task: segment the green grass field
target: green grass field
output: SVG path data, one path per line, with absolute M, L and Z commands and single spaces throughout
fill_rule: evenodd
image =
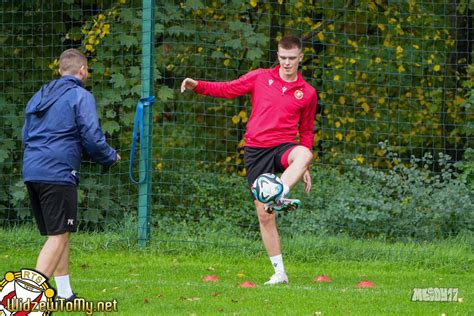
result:
M 123 238 L 123 234 L 111 233 L 89 234 L 79 233 L 74 235 L 72 245 L 72 281 L 74 290 L 81 296 L 92 301 L 117 299 L 119 312 L 106 315 L 443 315 L 465 315 L 474 314 L 473 237 L 467 235 L 450 240 L 428 243 L 393 243 L 353 240 L 343 237 L 300 237 L 283 241 L 285 265 L 290 279 L 290 285 L 268 287 L 262 286 L 273 271 L 259 240 L 227 239 L 213 233 L 203 238 L 182 238 L 178 241 L 156 236 L 147 250 L 140 250 L 132 243 Z M 13 230 L 0 230 L 0 276 L 9 271 L 17 271 L 22 268 L 32 268 L 43 240 L 34 229 L 23 229 Z M 411 302 L 413 288 L 430 287 L 458 288 L 461 302 Z M 362 280 L 369 280 L 377 284 L 374 289 L 357 289 L 356 284 Z M 322 273 L 332 278 L 332 283 L 317 283 L 312 280 Z M 220 279 L 216 282 L 203 282 L 202 278 L 207 275 L 217 275 Z M 257 283 L 255 288 L 242 288 L 237 286 L 245 281 Z

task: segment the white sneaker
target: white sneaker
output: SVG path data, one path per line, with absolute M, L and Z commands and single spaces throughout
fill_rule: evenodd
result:
M 268 285 L 283 284 L 288 284 L 288 278 L 286 274 L 284 273 L 276 273 L 272 275 L 269 281 L 265 282 L 264 285 Z

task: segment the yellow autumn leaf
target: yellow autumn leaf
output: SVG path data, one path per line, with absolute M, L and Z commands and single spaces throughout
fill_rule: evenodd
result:
M 339 132 L 335 134 L 335 136 L 338 141 L 342 141 L 343 138 L 343 134 Z
M 347 102 L 346 101 L 345 96 L 341 96 L 338 98 L 338 102 L 343 105 Z
M 250 3 L 250 4 L 254 9 L 257 5 L 258 1 L 254 0 L 251 0 Z
M 314 143 L 318 143 L 320 140 L 321 139 L 319 134 L 316 133 L 314 136 L 313 141 L 314 139 Z
M 356 48 L 358 47 L 358 45 L 356 41 L 351 41 L 353 40 L 348 39 L 348 43 L 352 46 Z
M 320 41 L 324 41 L 324 36 L 323 32 L 319 32 L 317 35 L 317 36 Z
M 396 28 L 395 28 L 397 35 L 404 35 L 404 33 L 403 29 L 402 29 L 400 24 L 397 24 Z
M 338 120 L 335 124 L 335 127 L 338 128 L 342 125 L 341 124 Z
M 371 12 L 372 10 L 372 12 L 377 10 L 377 7 L 375 3 L 373 2 L 369 2 L 368 7 Z
M 379 104 L 384 104 L 385 102 L 385 98 L 381 97 L 378 99 Z
M 399 65 L 398 70 L 398 72 L 402 73 L 400 72 L 405 72 L 406 70 L 403 65 Z
M 369 129 L 367 127 L 363 132 L 363 134 L 366 139 L 370 139 L 371 137 L 371 133 Z
M 382 60 L 380 57 L 376 57 L 375 59 L 375 63 L 378 64 L 379 64 L 383 61 Z
M 459 105 L 463 103 L 464 103 L 465 99 L 457 95 L 456 96 L 454 102 L 455 105 Z
M 365 158 L 363 156 L 359 156 L 355 158 L 354 159 L 354 160 L 361 164 L 363 164 L 365 162 Z
M 446 40 L 446 44 L 449 46 L 453 46 L 455 44 L 455 40 L 451 38 L 450 38 Z
M 334 81 L 339 81 L 340 79 L 340 75 L 335 75 L 333 78 Z
M 232 122 L 235 124 L 238 124 L 240 121 L 240 117 L 238 115 L 234 115 L 232 118 Z
M 58 67 L 59 65 L 59 61 L 58 59 L 54 59 L 54 60 L 49 66 L 50 69 L 54 69 Z
M 229 66 L 230 62 L 230 59 L 225 59 L 223 62 L 223 63 L 225 66 Z
M 370 106 L 368 105 L 369 104 L 365 102 L 361 105 L 365 112 L 369 112 L 370 108 Z

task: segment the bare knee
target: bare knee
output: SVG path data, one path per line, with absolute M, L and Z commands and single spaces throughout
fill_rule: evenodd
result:
M 260 225 L 264 227 L 275 225 L 275 215 L 274 213 L 270 214 L 266 212 L 264 208 L 264 204 L 256 201 L 257 214 Z
M 304 166 L 308 166 L 311 162 L 313 158 L 313 155 L 311 151 L 306 147 L 302 146 L 298 146 L 297 148 L 292 151 L 289 157 L 289 160 L 290 164 L 296 163 L 299 165 Z
M 301 153 L 301 158 L 304 164 L 307 166 L 310 164 L 313 158 L 313 156 L 312 152 L 307 148 L 305 146 Z
M 53 242 L 57 244 L 67 244 L 69 240 L 69 232 L 67 232 L 62 234 L 56 235 L 49 235 L 47 239 L 48 241 Z

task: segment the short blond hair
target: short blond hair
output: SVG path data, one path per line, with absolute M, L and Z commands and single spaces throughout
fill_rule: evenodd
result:
M 60 55 L 59 64 L 59 69 L 62 75 L 74 75 L 78 74 L 82 66 L 87 67 L 88 62 L 84 54 L 76 49 L 72 48 L 66 50 Z

